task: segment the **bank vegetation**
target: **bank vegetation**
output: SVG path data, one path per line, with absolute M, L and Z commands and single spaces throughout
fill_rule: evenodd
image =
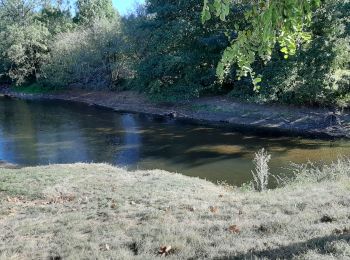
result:
M 224 22 L 212 19 L 203 24 L 201 19 L 204 0 L 180 1 L 147 0 L 144 5 L 138 6 L 130 15 L 122 16 L 114 9 L 110 0 L 93 0 L 68 3 L 64 1 L 0 0 L 0 83 L 4 83 L 34 89 L 67 89 L 82 88 L 92 90 L 109 90 L 114 91 L 131 90 L 145 93 L 154 100 L 179 102 L 209 95 L 226 95 L 241 100 L 262 103 L 282 103 L 287 104 L 347 107 L 350 99 L 349 93 L 350 27 L 349 21 L 350 5 L 348 0 L 325 0 L 312 14 L 312 22 L 306 30 L 311 33 L 311 40 L 306 44 L 298 45 L 294 54 L 285 59 L 277 43 L 269 57 L 270 61 L 265 64 L 263 59 L 257 59 L 252 65 L 255 73 L 261 75 L 262 80 L 257 92 L 250 77 L 237 77 L 237 66 L 232 66 L 225 74 L 225 78 L 221 81 L 217 78 L 216 69 L 225 50 L 237 37 L 237 25 L 243 30 L 248 28 L 245 17 L 247 9 L 254 5 L 255 1 L 240 1 L 229 8 Z

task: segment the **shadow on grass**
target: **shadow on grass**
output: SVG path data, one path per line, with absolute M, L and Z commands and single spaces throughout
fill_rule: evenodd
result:
M 220 258 L 223 259 L 229 260 L 234 259 L 253 259 L 257 258 L 280 259 L 293 259 L 297 256 L 304 254 L 311 250 L 317 251 L 317 253 L 325 255 L 325 254 L 336 253 L 326 249 L 326 244 L 342 240 L 350 243 L 350 233 L 338 235 L 333 235 L 311 239 L 307 241 L 299 243 L 295 243 L 290 245 L 277 248 L 273 249 L 269 249 L 260 251 L 252 251 L 246 254 L 242 254 L 234 256 L 229 256 L 225 258 Z

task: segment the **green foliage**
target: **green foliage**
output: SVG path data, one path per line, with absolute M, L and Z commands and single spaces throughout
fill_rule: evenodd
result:
M 348 106 L 350 101 L 349 36 L 349 0 L 321 0 L 299 0 L 245 0 L 241 1 L 223 0 L 205 0 L 203 8 L 203 0 L 150 0 L 133 15 L 121 18 L 113 7 L 111 0 L 79 0 L 75 3 L 77 8 L 74 17 L 69 7 L 61 1 L 15 0 L 0 0 L 0 82 L 13 83 L 18 86 L 36 83 L 52 88 L 63 88 L 72 87 L 115 90 L 134 89 L 147 93 L 155 100 L 179 102 L 210 94 L 221 94 L 229 92 L 232 96 L 256 102 L 279 102 L 296 104 Z
M 111 0 L 78 0 L 76 4 L 77 6 L 77 14 L 76 19 L 80 24 L 87 25 L 91 25 L 97 20 L 103 19 L 107 20 L 111 22 L 117 19 L 118 19 L 119 16 L 117 12 L 113 7 L 112 2 Z
M 41 81 L 44 85 L 52 86 L 58 88 L 70 86 L 84 88 L 97 89 L 110 88 L 128 73 L 124 59 L 118 59 L 123 55 L 122 50 L 124 43 L 120 33 L 119 23 L 115 22 L 112 23 L 106 20 L 98 20 L 89 28 L 79 28 L 71 32 L 59 34 L 51 43 L 51 56 L 49 61 L 42 66 L 43 74 Z
M 148 92 L 155 100 L 180 101 L 187 100 L 208 92 L 217 90 L 215 83 L 215 65 L 218 61 L 220 56 L 220 49 L 227 45 L 227 41 L 223 33 L 214 27 L 203 27 L 200 21 L 201 5 L 201 0 L 191 1 L 175 1 L 151 0 L 147 2 L 146 16 L 139 23 L 139 28 L 142 28 L 142 33 L 147 32 L 144 39 L 142 39 L 137 47 L 140 51 L 140 63 L 136 66 L 137 78 L 136 85 L 143 90 Z
M 320 0 L 272 0 L 268 1 L 264 0 L 232 1 L 235 3 L 243 3 L 245 9 L 245 19 L 246 23 L 243 28 L 239 24 L 235 24 L 235 29 L 237 32 L 237 38 L 232 41 L 230 46 L 223 53 L 222 58 L 217 67 L 217 74 L 221 82 L 229 72 L 232 65 L 235 64 L 239 67 L 237 73 L 238 78 L 250 75 L 253 79 L 252 83 L 256 88 L 261 80 L 261 77 L 256 77 L 252 66 L 258 57 L 265 62 L 269 61 L 276 43 L 278 43 L 285 58 L 296 53 L 299 44 L 310 41 L 312 35 L 304 29 L 311 23 L 313 10 L 320 5 Z M 210 19 L 212 13 L 224 22 L 230 11 L 231 0 L 217 0 L 211 1 L 205 0 L 202 15 L 202 21 L 205 22 Z
M 260 97 L 268 101 L 274 101 L 304 105 L 337 105 L 343 107 L 349 106 L 350 78 L 350 2 L 339 0 L 328 0 L 325 5 L 316 12 L 313 23 L 310 28 L 314 36 L 314 38 L 311 43 L 303 47 L 295 56 L 285 61 L 276 51 L 267 67 L 260 69 L 264 79 L 260 93 Z
M 34 2 L 19 0 L 3 0 L 1 3 L 1 9 L 0 13 L 2 22 L 1 23 L 0 40 L 1 44 L 0 49 L 0 58 L 2 69 L 8 77 L 10 77 L 17 85 L 22 84 L 28 80 L 37 79 L 40 75 L 40 65 L 46 60 L 48 52 L 48 42 L 49 32 L 43 23 L 35 19 L 35 6 Z
M 69 7 L 65 6 L 62 1 L 41 3 L 34 0 L 0 0 L 0 7 L 0 58 L 0 76 L 1 80 L 11 79 L 17 86 L 35 82 L 44 83 L 48 86 L 63 87 L 74 85 L 97 88 L 108 87 L 117 82 L 127 73 L 125 55 L 120 51 L 125 46 L 123 38 L 120 34 L 120 19 L 110 0 L 100 0 L 78 1 L 76 17 L 72 18 Z M 73 22 L 77 20 L 78 25 Z
M 45 86 L 42 85 L 37 83 L 33 83 L 33 84 L 21 86 L 14 87 L 13 90 L 18 92 L 32 94 L 40 94 L 51 93 L 55 91 L 56 91 L 56 89 Z
M 51 35 L 55 35 L 73 30 L 74 26 L 69 8 L 61 7 L 59 6 L 47 5 L 46 4 L 38 15 L 37 20 L 38 20 L 44 24 L 48 29 Z

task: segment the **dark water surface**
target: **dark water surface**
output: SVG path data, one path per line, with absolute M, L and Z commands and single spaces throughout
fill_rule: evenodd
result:
M 117 113 L 112 111 L 80 104 L 55 101 L 28 101 L 0 98 L 0 160 L 23 165 L 39 165 L 57 163 L 92 162 L 106 162 L 134 169 L 162 169 L 191 176 L 197 176 L 213 181 L 226 181 L 231 184 L 239 185 L 251 179 L 250 174 L 254 152 L 263 147 L 267 148 L 272 153 L 271 168 L 273 173 L 285 172 L 284 168 L 288 167 L 290 161 L 297 163 L 319 160 L 326 162 L 334 161 L 339 156 L 350 156 L 350 141 L 334 141 L 314 140 L 291 137 L 281 137 L 265 136 L 249 133 L 243 134 L 228 128 L 221 128 L 195 125 L 182 123 L 172 119 L 162 119 L 144 115 L 125 113 Z

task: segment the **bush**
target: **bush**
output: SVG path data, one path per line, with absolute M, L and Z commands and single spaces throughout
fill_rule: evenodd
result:
M 268 164 L 271 158 L 271 155 L 266 152 L 264 148 L 263 148 L 255 154 L 255 157 L 253 161 L 255 166 L 255 170 L 253 171 L 252 172 L 254 183 L 254 189 L 260 192 L 265 191 L 267 187 L 270 174 L 269 168 Z
M 0 62 L 1 60 L 0 76 L 5 76 L 11 79 L 16 85 L 20 85 L 28 81 L 33 81 L 40 77 L 40 67 L 45 62 L 48 57 L 48 41 L 49 33 L 47 28 L 40 22 L 31 20 L 28 24 L 24 26 L 20 23 L 15 23 L 7 25 L 5 29 L 0 32 L 0 39 L 1 43 L 0 50 Z
M 80 27 L 74 31 L 57 35 L 51 45 L 51 56 L 49 61 L 44 65 L 42 69 L 44 76 L 41 80 L 43 84 L 60 88 L 67 86 L 94 89 L 101 89 L 112 88 L 122 80 L 129 72 L 126 59 L 121 57 L 123 54 L 122 50 L 125 44 L 120 33 L 120 22 L 110 22 L 106 20 L 97 20 L 91 28 L 84 28 Z
M 283 184 L 285 186 L 289 184 L 312 183 L 315 183 L 325 181 L 336 181 L 341 179 L 350 177 L 350 158 L 343 157 L 328 165 L 326 164 L 317 165 L 314 163 L 310 162 L 306 164 L 302 164 L 300 165 L 296 164 L 292 164 L 294 177 L 285 180 Z

